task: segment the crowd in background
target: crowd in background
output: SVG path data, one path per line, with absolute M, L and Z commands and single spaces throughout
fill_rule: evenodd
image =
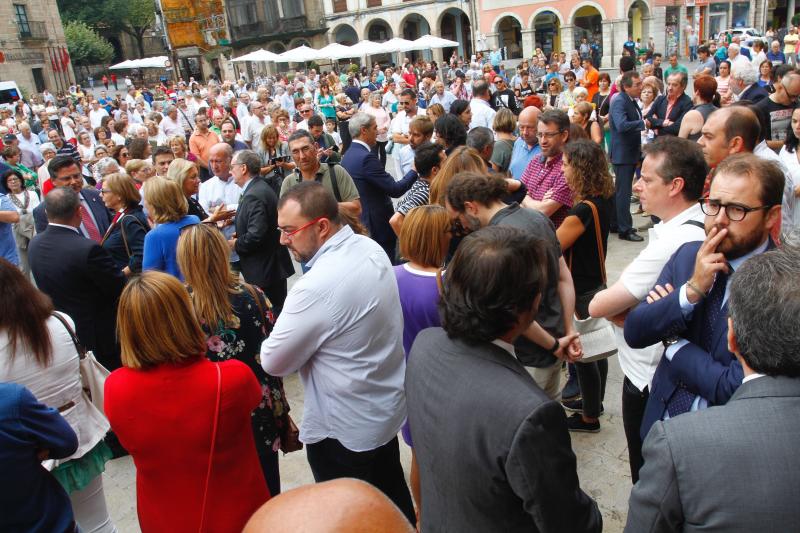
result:
M 137 86 L 127 77 L 124 92 L 43 93 L 0 110 L 0 291 L 6 304 L 0 316 L 0 459 L 15 489 L 0 492 L 2 529 L 25 531 L 116 531 L 106 507 L 101 475 L 108 460 L 130 453 L 136 465 L 138 516 L 143 531 L 238 531 L 297 513 L 281 490 L 279 455 L 303 447 L 319 489 L 352 493 L 351 505 L 374 500 L 387 530 L 460 531 L 601 531 L 603 522 L 595 500 L 581 490 L 568 432 L 600 433 L 606 393 L 622 394 L 622 415 L 633 483 L 627 531 L 673 531 L 713 522 L 721 530 L 790 529 L 799 517 L 791 499 L 797 465 L 791 449 L 800 429 L 791 414 L 800 394 L 796 331 L 798 252 L 787 238 L 800 223 L 800 77 L 796 28 L 781 39 L 747 44 L 734 35 L 692 46 L 692 72 L 672 49 L 665 56 L 629 37 L 615 73 L 599 72 L 600 49 L 583 41 L 576 51 L 534 55 L 507 69 L 498 51 L 437 63 L 403 58 L 401 64 L 300 71 L 246 79 Z M 612 285 L 605 274 L 609 235 L 641 243 L 648 242 Z M 304 386 L 304 407 L 298 436 L 281 378 L 297 372 Z M 110 372 L 101 395 L 86 396 L 86 365 L 93 358 Z M 609 390 L 607 357 L 616 354 L 625 377 L 622 390 Z M 412 452 L 409 490 L 400 461 L 398 433 Z M 370 487 L 324 484 L 345 476 L 367 481 Z M 601 353 L 591 333 L 606 333 L 614 349 Z

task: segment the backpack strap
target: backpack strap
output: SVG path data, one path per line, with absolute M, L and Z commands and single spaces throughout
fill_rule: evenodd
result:
M 687 220 L 681 225 L 692 225 L 700 228 L 704 230 L 705 230 L 705 227 L 703 223 L 696 220 Z
M 336 163 L 328 162 L 329 172 L 329 176 L 331 183 L 334 195 L 338 203 L 342 201 L 341 195 L 339 190 L 338 181 L 335 171 Z

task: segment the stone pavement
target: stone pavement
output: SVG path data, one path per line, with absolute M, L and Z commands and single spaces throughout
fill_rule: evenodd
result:
M 604 519 L 604 531 L 611 533 L 622 531 L 627 516 L 627 505 L 631 484 L 621 412 L 621 389 L 623 376 L 616 357 L 610 359 L 607 391 L 604 403 L 605 413 L 601 420 L 602 430 L 597 434 L 571 433 L 573 448 L 577 456 L 578 471 L 581 485 L 598 503 Z M 135 468 L 130 456 L 109 462 L 104 477 L 105 492 L 110 513 L 120 532 L 129 533 L 139 532 L 136 510 L 135 483 Z M 304 450 L 280 457 L 282 489 L 287 490 L 314 481 L 306 461 Z M 610 284 L 614 282 L 622 270 L 647 243 L 632 243 L 620 240 L 614 235 L 610 235 L 607 268 Z M 294 419 L 299 425 L 303 407 L 302 387 L 296 374 L 285 379 L 285 389 L 289 399 Z M 407 478 L 410 471 L 410 449 L 401 443 L 400 449 L 403 466 Z M 650 221 L 634 214 L 634 224 L 643 228 Z M 641 236 L 646 236 L 646 230 L 640 231 Z

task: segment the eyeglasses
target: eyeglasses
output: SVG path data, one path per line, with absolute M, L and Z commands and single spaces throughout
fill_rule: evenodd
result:
M 724 207 L 726 217 L 730 220 L 736 222 L 743 220 L 749 212 L 771 209 L 771 205 L 751 207 L 735 203 L 724 204 L 717 200 L 707 198 L 699 199 L 700 207 L 704 214 L 711 216 L 717 216 Z
M 555 132 L 537 132 L 536 137 L 539 139 L 546 138 L 551 139 L 562 133 L 563 133 L 563 129 Z
M 290 240 L 293 236 L 307 228 L 327 217 L 321 216 L 315 218 L 307 223 L 292 231 L 288 231 L 284 228 L 278 227 L 278 229 L 282 235 L 285 239 Z

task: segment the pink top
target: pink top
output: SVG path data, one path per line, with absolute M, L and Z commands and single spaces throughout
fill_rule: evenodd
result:
M 375 117 L 378 129 L 377 141 L 382 142 L 388 142 L 388 132 L 390 127 L 391 119 L 387 111 L 382 107 L 373 107 L 371 104 L 363 106 L 362 111 L 374 117 Z

